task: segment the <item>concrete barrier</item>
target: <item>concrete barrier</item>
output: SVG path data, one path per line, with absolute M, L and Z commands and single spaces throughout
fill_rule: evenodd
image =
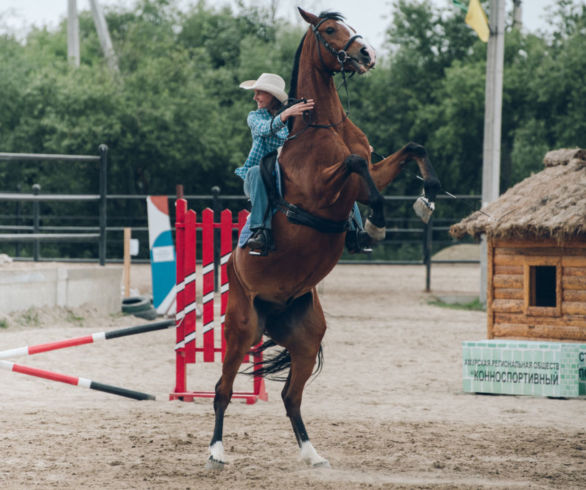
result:
M 91 306 L 105 313 L 115 313 L 121 311 L 121 290 L 122 268 L 110 266 L 106 267 L 74 266 L 48 264 L 40 267 L 32 263 L 29 268 L 20 263 L 9 266 L 0 267 L 0 312 L 7 313 L 24 310 L 33 307 L 79 307 L 85 305 Z

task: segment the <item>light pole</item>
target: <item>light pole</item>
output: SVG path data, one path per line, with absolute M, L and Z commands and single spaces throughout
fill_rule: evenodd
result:
M 499 193 L 501 146 L 502 103 L 505 23 L 505 0 L 491 0 L 489 21 L 490 31 L 487 52 L 485 100 L 485 112 L 483 154 L 482 191 L 482 208 L 498 198 Z M 480 251 L 481 269 L 480 300 L 486 304 L 487 264 L 487 249 L 486 236 L 482 235 Z
M 118 71 L 118 66 L 117 59 L 109 33 L 107 23 L 101 7 L 97 0 L 90 0 L 90 4 L 94 21 L 101 47 L 109 67 L 114 71 Z M 78 67 L 80 64 L 80 53 L 79 26 L 77 6 L 77 0 L 68 0 L 68 57 L 74 66 Z
M 77 0 L 68 0 L 68 24 L 67 22 L 68 59 L 75 67 L 79 67 L 80 63 L 80 55 L 79 26 L 77 8 Z

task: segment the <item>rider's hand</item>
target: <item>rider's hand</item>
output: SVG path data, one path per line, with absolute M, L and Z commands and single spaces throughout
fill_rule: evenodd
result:
M 289 117 L 293 117 L 301 115 L 305 112 L 314 109 L 314 99 L 309 99 L 305 102 L 301 102 L 297 103 L 286 109 L 280 115 L 282 122 L 286 122 Z

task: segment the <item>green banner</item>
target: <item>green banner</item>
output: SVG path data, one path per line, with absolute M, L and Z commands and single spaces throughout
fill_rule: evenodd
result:
M 463 388 L 464 392 L 559 397 L 577 397 L 586 395 L 586 344 L 553 342 L 495 340 L 463 341 Z

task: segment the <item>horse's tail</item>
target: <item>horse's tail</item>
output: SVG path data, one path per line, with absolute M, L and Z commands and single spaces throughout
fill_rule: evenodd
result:
M 283 347 L 280 351 L 269 357 L 263 355 L 263 360 L 254 363 L 240 373 L 252 376 L 260 376 L 275 381 L 287 381 L 287 376 L 277 374 L 290 368 L 291 364 L 291 359 L 289 351 Z M 277 345 L 273 340 L 269 339 L 259 346 L 251 350 L 250 355 L 256 355 L 263 353 L 268 349 Z M 317 363 L 312 376 L 317 376 L 322 370 L 324 360 L 322 347 L 320 344 L 317 357 Z

